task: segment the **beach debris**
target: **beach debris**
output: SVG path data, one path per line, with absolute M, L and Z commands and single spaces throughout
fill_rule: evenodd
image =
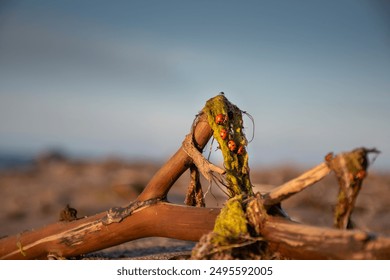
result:
M 60 219 L 67 223 L 55 223 L 36 230 L 27 231 L 0 239 L 0 259 L 14 259 L 69 258 L 121 244 L 133 240 L 146 237 L 157 236 L 186 240 L 199 241 L 192 251 L 191 258 L 198 259 L 390 259 L 390 237 L 359 230 L 344 230 L 306 225 L 292 221 L 281 207 L 281 203 L 286 199 L 319 181 L 333 170 L 344 185 L 352 187 L 352 193 L 355 200 L 362 181 L 366 176 L 368 163 L 367 155 L 380 153 L 375 149 L 360 148 L 341 155 L 328 155 L 324 162 L 265 194 L 258 193 L 254 194 L 249 174 L 247 146 L 249 141 L 245 138 L 242 115 L 246 115 L 253 121 L 250 115 L 228 101 L 222 93 L 207 101 L 205 106 L 196 117 L 189 133 L 185 138 L 180 148 L 155 174 L 136 199 L 126 207 L 114 207 L 106 211 L 89 217 L 77 218 L 77 211 L 68 205 L 60 214 Z M 224 189 L 228 198 L 222 209 L 204 207 L 204 198 L 199 179 L 200 175 Z M 186 198 L 187 204 L 201 207 L 191 207 L 168 202 L 167 195 L 173 184 L 189 167 L 191 174 L 190 188 Z M 216 139 L 223 156 L 223 168 L 214 165 L 202 155 L 203 149 L 212 136 Z M 343 227 L 349 227 L 350 213 L 343 219 Z M 348 200 L 349 206 L 353 207 L 354 201 Z

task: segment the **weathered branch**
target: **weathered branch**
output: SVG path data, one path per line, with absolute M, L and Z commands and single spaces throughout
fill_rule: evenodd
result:
M 352 229 L 354 226 L 351 217 L 357 197 L 360 191 L 363 181 L 366 176 L 369 164 L 368 155 L 370 153 L 379 153 L 379 151 L 375 149 L 358 148 L 350 152 L 345 153 L 341 153 L 334 157 L 332 153 L 328 154 L 326 158 L 328 166 L 334 171 L 340 186 L 339 191 L 337 204 L 334 211 L 334 227 L 342 229 Z
M 282 218 L 274 217 L 270 216 L 261 231 L 262 236 L 268 241 L 273 251 L 276 251 L 287 258 L 300 259 L 379 259 L 390 259 L 390 239 L 389 237 L 357 230 L 342 230 L 304 225 L 292 222 Z
M 260 195 L 256 195 L 255 197 L 251 197 L 245 206 L 247 219 L 250 230 L 255 232 L 257 236 L 249 236 L 245 233 L 241 234 L 238 232 L 231 236 L 233 242 L 219 246 L 214 243 L 221 238 L 215 230 L 202 238 L 193 251 L 192 257 L 196 259 L 209 259 L 230 258 L 238 255 L 241 258 L 258 258 L 277 256 L 280 258 L 295 259 L 390 259 L 390 237 L 358 230 L 342 230 L 323 227 L 304 225 L 292 221 L 282 217 L 273 216 L 267 213 Z M 221 254 L 221 250 L 231 251 L 226 254 Z M 259 250 L 261 251 L 253 255 L 253 251 Z M 225 209 L 225 215 L 232 215 L 226 213 L 227 209 Z
M 190 166 L 190 182 L 185 199 L 184 203 L 189 206 L 205 207 L 206 205 L 205 204 L 203 192 L 200 181 L 200 176 L 198 168 L 194 165 Z
M 176 153 L 171 157 L 153 177 L 138 198 L 126 207 L 117 207 L 91 217 L 64 223 L 57 223 L 36 231 L 26 232 L 13 236 L 0 239 L 0 258 L 19 258 L 23 259 L 45 258 L 49 253 L 64 257 L 69 257 L 94 251 L 139 238 L 149 236 L 165 236 L 188 240 L 198 240 L 201 234 L 211 229 L 215 218 L 215 210 L 202 210 L 190 212 L 192 208 L 184 208 L 177 206 L 170 206 L 160 203 L 165 200 L 168 192 L 174 183 L 193 163 L 192 158 L 180 147 Z M 212 131 L 207 121 L 207 116 L 200 114 L 193 130 L 193 143 L 200 151 L 206 145 L 212 135 Z M 143 208 L 142 214 L 132 215 Z M 189 232 L 188 226 L 192 227 Z M 168 209 L 173 212 L 164 211 Z M 157 210 L 154 213 L 151 209 Z
M 212 181 L 212 173 L 215 172 L 221 175 L 225 174 L 225 170 L 217 166 L 216 166 L 207 160 L 199 151 L 195 146 L 193 142 L 193 137 L 192 133 L 188 134 L 183 142 L 182 148 L 186 153 L 193 161 L 196 166 L 202 174 L 208 181 Z
M 194 164 L 192 157 L 181 147 L 158 171 L 149 182 L 143 191 L 136 200 L 132 202 L 126 207 L 117 207 L 109 209 L 107 216 L 107 223 L 118 222 L 122 221 L 126 217 L 130 215 L 136 209 L 149 201 L 154 199 L 161 200 L 165 200 L 168 192 L 172 186 L 176 181 L 190 166 Z M 191 145 L 198 148 L 197 149 L 202 150 L 211 137 L 213 132 L 208 124 L 206 115 L 202 113 L 197 116 L 197 123 L 192 127 L 191 138 Z
M 209 231 L 213 228 L 215 219 L 220 209 L 192 207 L 175 205 L 168 203 L 160 202 L 146 207 L 137 209 L 129 216 L 119 223 L 105 224 L 106 213 L 102 213 L 89 217 L 70 222 L 65 222 L 55 223 L 35 231 L 28 231 L 12 236 L 0 239 L 0 259 L 46 259 L 48 256 L 62 258 L 67 258 L 95 251 L 113 246 L 136 239 L 153 236 L 167 237 L 176 239 L 198 241 L 201 236 Z
M 174 183 L 188 168 L 193 163 L 190 156 L 180 147 L 178 150 L 164 165 L 154 176 L 149 182 L 142 193 L 141 193 L 137 199 L 141 201 L 148 200 L 154 198 L 165 198 L 168 192 Z M 198 117 L 198 121 L 194 130 L 194 144 L 199 150 L 203 149 L 211 137 L 213 132 L 207 121 L 207 116 L 201 113 Z
M 44 259 L 49 256 L 64 257 L 71 257 L 117 245 L 135 239 L 152 236 L 158 236 L 197 241 L 204 234 L 213 229 L 215 220 L 221 209 L 182 206 L 161 202 L 147 207 L 138 209 L 120 223 L 104 224 L 105 212 L 100 214 L 68 223 L 58 223 L 50 225 L 37 231 L 29 231 L 13 236 L 0 239 L 0 253 L 1 259 Z M 285 258 L 304 259 L 390 259 L 390 238 L 355 230 L 347 231 L 303 225 L 281 218 L 268 216 L 263 220 L 260 232 L 264 239 L 268 241 L 271 249 L 280 252 Z
M 298 177 L 293 179 L 286 183 L 276 188 L 270 192 L 265 194 L 263 198 L 264 202 L 264 205 L 268 206 L 277 204 L 284 200 L 301 191 L 319 181 L 329 174 L 331 170 L 326 163 L 321 163 Z

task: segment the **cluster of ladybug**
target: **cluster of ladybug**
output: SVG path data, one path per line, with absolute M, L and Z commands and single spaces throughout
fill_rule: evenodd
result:
M 236 142 L 232 139 L 230 139 L 227 144 L 229 149 L 231 152 L 235 152 L 240 155 L 242 155 L 245 151 L 245 150 L 244 146 L 240 145 L 237 149 L 237 145 Z M 215 121 L 217 125 L 223 125 L 227 122 L 228 118 L 229 117 L 223 114 L 219 114 L 215 116 Z M 224 128 L 223 127 L 220 131 L 220 135 L 222 139 L 223 140 L 224 140 L 228 139 L 229 135 L 229 131 Z

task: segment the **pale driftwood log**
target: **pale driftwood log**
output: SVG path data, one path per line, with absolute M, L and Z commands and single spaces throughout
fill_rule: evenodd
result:
M 287 220 L 282 218 L 269 216 L 260 231 L 265 240 L 269 243 L 273 251 L 277 252 L 288 258 L 297 259 L 339 259 L 350 260 L 355 259 L 359 260 L 366 259 L 379 259 L 390 260 L 390 238 L 387 236 L 382 236 L 378 234 L 365 232 L 357 230 L 344 230 L 334 229 L 304 225 Z
M 326 163 L 321 163 L 298 177 L 293 179 L 278 187 L 272 190 L 271 192 L 264 194 L 263 198 L 265 206 L 275 205 L 310 186 L 314 184 L 322 179 L 329 174 L 331 170 Z

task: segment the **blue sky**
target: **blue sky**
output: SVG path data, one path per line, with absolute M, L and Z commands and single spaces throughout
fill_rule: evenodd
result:
M 36 153 L 52 147 L 59 147 L 75 155 L 89 155 L 102 157 L 110 155 L 164 160 L 177 150 L 189 130 L 194 117 L 208 99 L 223 91 L 232 102 L 253 116 L 256 124 L 255 138 L 248 148 L 252 164 L 264 165 L 291 162 L 310 165 L 320 162 L 329 151 L 340 152 L 362 146 L 378 148 L 382 153 L 375 163 L 375 167 L 389 169 L 390 165 L 390 8 L 386 1 L 377 0 L 305 1 L 46 1 L 2 1 L 0 5 L 0 152 Z M 246 123 L 248 137 L 252 132 L 252 125 L 247 118 Z

